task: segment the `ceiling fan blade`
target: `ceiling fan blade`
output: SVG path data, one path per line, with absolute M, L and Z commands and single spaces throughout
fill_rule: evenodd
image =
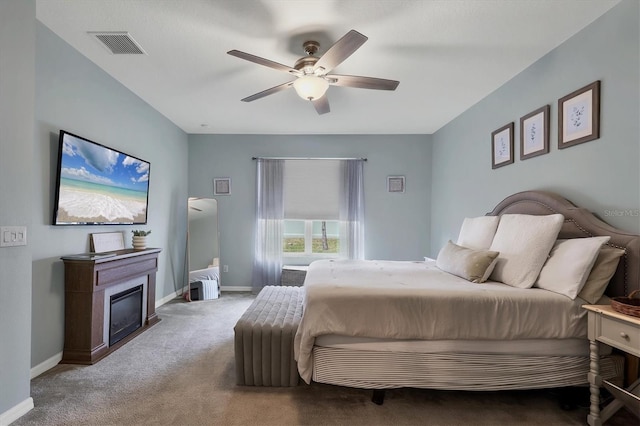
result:
M 245 98 L 240 101 L 246 102 L 250 102 L 267 96 L 278 92 L 286 89 L 293 86 L 293 81 L 289 81 L 291 82 L 284 83 L 280 85 L 270 88 Z
M 395 90 L 399 84 L 400 81 L 360 76 L 355 76 L 331 74 L 326 76 L 326 77 L 331 85 L 357 88 L 381 90 Z
M 251 62 L 278 70 L 297 75 L 301 73 L 295 69 L 285 65 L 260 57 L 244 52 L 236 50 L 231 50 L 227 52 L 229 55 L 237 57 Z
M 322 67 L 327 73 L 333 69 L 354 53 L 363 44 L 369 39 L 365 36 L 354 30 L 351 30 L 344 36 L 331 46 L 320 58 L 315 65 L 315 69 Z
M 325 93 L 325 95 L 317 99 L 311 101 L 318 114 L 320 115 L 331 112 L 330 111 L 330 106 L 329 104 L 327 95 Z

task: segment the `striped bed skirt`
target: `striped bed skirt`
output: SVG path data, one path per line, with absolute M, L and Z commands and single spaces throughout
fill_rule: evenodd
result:
M 483 391 L 548 388 L 586 385 L 589 371 L 589 356 L 538 356 L 448 353 L 421 353 L 366 351 L 315 346 L 313 350 L 314 362 L 313 381 L 329 384 L 368 389 L 386 389 L 408 387 L 447 390 L 468 390 Z M 624 368 L 624 357 L 617 355 L 609 355 L 601 358 L 600 367 L 602 377 L 608 379 L 622 377 Z

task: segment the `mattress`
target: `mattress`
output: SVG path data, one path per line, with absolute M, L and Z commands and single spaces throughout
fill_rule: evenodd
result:
M 315 347 L 336 348 L 357 351 L 412 353 L 451 353 L 495 355 L 500 354 L 536 356 L 589 356 L 589 341 L 581 338 L 565 339 L 528 339 L 506 340 L 404 340 L 333 335 L 322 335 L 315 339 Z M 607 355 L 611 353 L 611 349 L 608 345 L 600 344 L 600 355 Z

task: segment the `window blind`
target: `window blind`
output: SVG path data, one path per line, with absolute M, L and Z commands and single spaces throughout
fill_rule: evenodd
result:
M 341 160 L 326 160 L 285 160 L 284 175 L 284 219 L 331 220 L 339 220 L 341 186 Z

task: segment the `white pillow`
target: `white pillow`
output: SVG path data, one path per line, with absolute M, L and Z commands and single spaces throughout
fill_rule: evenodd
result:
M 534 286 L 568 296 L 574 300 L 583 288 L 602 246 L 610 240 L 609 236 L 602 237 L 578 238 L 563 240 L 557 240 L 550 252 L 550 256 L 544 265 Z
M 489 250 L 499 252 L 498 260 L 490 277 L 492 281 L 498 281 L 519 288 L 529 288 L 533 286 L 551 250 L 564 221 L 564 216 L 560 214 L 544 215 L 505 214 L 500 217 L 500 222 Z
M 482 217 L 469 218 L 465 218 L 462 224 L 457 242 L 457 245 L 477 250 L 486 250 L 490 247 L 498 226 L 499 220 L 499 216 L 480 216 Z

